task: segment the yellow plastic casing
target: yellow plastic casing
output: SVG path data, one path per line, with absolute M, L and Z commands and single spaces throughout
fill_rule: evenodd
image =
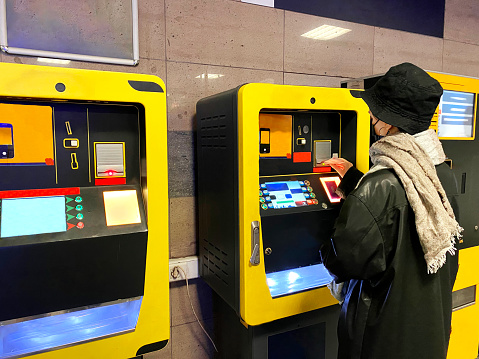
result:
M 439 81 L 444 90 L 449 90 L 454 91 L 474 93 L 476 96 L 474 106 L 476 107 L 477 105 L 479 89 L 479 78 L 466 77 L 442 73 L 428 72 L 429 75 Z M 474 110 L 473 126 L 472 137 L 467 138 L 455 137 L 440 137 L 441 140 L 475 140 L 476 116 L 476 111 Z M 431 123 L 431 127 L 437 131 L 438 122 L 438 116 L 437 111 L 433 117 Z
M 479 328 L 477 324 L 479 321 L 479 307 L 477 303 L 477 291 L 476 294 L 476 302 L 472 305 L 454 311 L 452 315 L 452 323 L 451 334 L 448 353 L 448 359 L 454 359 L 473 358 L 477 357 L 479 340 Z M 479 247 L 472 247 L 459 250 L 459 270 L 453 291 L 457 291 L 466 288 L 479 285 L 479 279 L 477 275 L 479 272 Z M 477 95 L 479 92 L 479 79 L 475 78 L 432 72 L 427 72 L 434 78 L 439 81 L 444 90 L 449 90 L 472 93 L 476 94 L 475 105 L 477 107 Z M 469 138 L 465 138 L 441 137 L 441 140 L 464 140 L 469 141 L 475 139 L 476 118 L 476 111 L 474 111 L 473 128 L 473 137 Z M 431 128 L 437 129 L 437 112 L 433 118 Z
M 476 291 L 474 304 L 454 311 L 452 315 L 451 334 L 447 359 L 454 359 L 473 358 L 477 357 L 479 340 L 479 306 L 477 303 L 477 288 Z M 459 250 L 459 270 L 453 291 L 455 291 L 473 286 L 478 286 L 479 280 L 477 273 L 479 273 L 479 246 Z
M 261 222 L 258 200 L 259 170 L 258 135 L 260 110 L 266 109 L 303 110 L 330 110 L 344 111 L 348 110 L 357 112 L 357 132 L 356 167 L 365 173 L 369 166 L 369 142 L 370 120 L 367 106 L 362 99 L 354 98 L 347 89 L 311 87 L 264 84 L 248 84 L 241 87 L 238 92 L 238 106 L 239 200 L 240 296 L 240 317 L 246 325 L 258 325 L 279 319 L 336 304 L 336 300 L 332 297 L 328 288 L 324 287 L 274 299 L 272 298 L 266 281 L 263 242 L 260 236 L 260 264 L 256 266 L 250 265 L 251 249 L 251 222 L 256 221 Z
M 168 242 L 168 204 L 166 90 L 162 80 L 152 75 L 106 72 L 25 65 L 1 63 L 0 99 L 6 99 L 62 101 L 85 101 L 119 103 L 137 103 L 143 105 L 145 112 L 147 170 L 148 182 L 148 241 L 144 293 L 136 329 L 132 332 L 114 336 L 43 353 L 31 356 L 40 359 L 49 359 L 130 358 L 135 357 L 138 349 L 148 344 L 168 340 L 170 331 L 169 311 Z M 129 81 L 139 81 L 155 83 L 160 86 L 163 92 L 138 91 L 130 86 Z M 64 92 L 58 92 L 54 87 L 59 83 L 65 84 Z

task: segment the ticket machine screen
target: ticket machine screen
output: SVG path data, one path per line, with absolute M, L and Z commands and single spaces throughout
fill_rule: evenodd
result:
M 266 200 L 271 202 L 274 209 L 307 206 L 307 198 L 309 198 L 309 192 L 303 181 L 287 181 L 283 182 L 266 182 L 265 185 L 266 189 L 263 194 L 267 195 Z
M 43 197 L 2 199 L 1 214 L 0 238 L 19 236 L 42 234 L 47 233 L 64 232 L 67 230 L 65 210 L 65 196 L 54 196 L 52 197 Z

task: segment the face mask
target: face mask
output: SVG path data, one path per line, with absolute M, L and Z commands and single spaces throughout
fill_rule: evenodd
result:
M 372 141 L 372 143 L 371 144 L 383 138 L 385 136 L 377 135 L 375 132 L 375 126 L 379 120 L 371 126 L 370 130 L 371 132 L 370 137 Z

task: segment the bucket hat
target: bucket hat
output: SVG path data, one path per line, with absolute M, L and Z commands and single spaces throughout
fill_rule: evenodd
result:
M 362 98 L 366 103 L 374 116 L 386 123 L 397 127 L 410 134 L 415 134 L 427 130 L 441 98 L 443 90 L 439 82 L 433 78 L 423 70 L 415 65 L 410 63 L 403 63 L 398 65 L 391 67 L 386 74 L 377 81 L 375 85 L 364 91 L 351 91 L 353 96 Z

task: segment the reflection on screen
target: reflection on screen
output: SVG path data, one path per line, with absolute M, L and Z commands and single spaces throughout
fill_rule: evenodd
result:
M 472 93 L 444 90 L 444 92 L 439 105 L 438 116 L 438 137 L 453 137 L 466 138 L 473 137 L 474 121 L 474 105 L 475 95 Z
M 63 232 L 67 230 L 66 225 L 65 200 L 65 196 L 53 196 L 51 197 L 43 197 L 3 199 L 1 203 L 1 213 L 0 238 L 37 234 Z
M 273 208 L 277 209 L 282 208 L 286 208 L 303 206 L 307 206 L 307 200 L 304 193 L 308 193 L 306 186 L 299 181 L 285 181 L 283 182 L 266 182 L 266 187 L 269 193 L 269 197 L 271 198 L 271 203 L 273 204 Z
M 273 298 L 303 291 L 310 289 L 317 288 L 326 285 L 332 281 L 332 277 L 322 263 L 314 265 L 287 270 L 276 272 L 266 274 L 268 287 Z

